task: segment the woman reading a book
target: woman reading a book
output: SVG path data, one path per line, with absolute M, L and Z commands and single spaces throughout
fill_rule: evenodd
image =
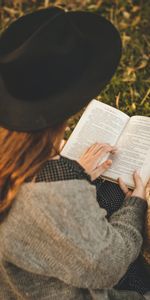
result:
M 121 42 L 119 34 L 112 24 L 104 18 L 97 14 L 86 12 L 66 12 L 59 8 L 54 8 L 40 10 L 22 17 L 10 25 L 2 35 L 0 43 L 0 197 L 0 299 L 4 300 L 17 299 L 65 299 L 129 299 L 146 299 L 139 293 L 125 289 L 121 291 L 113 288 L 122 278 L 133 261 L 137 259 L 143 242 L 142 235 L 147 205 L 145 193 L 145 187 L 139 175 L 134 173 L 135 190 L 130 194 L 121 179 L 119 191 L 122 195 L 122 204 L 118 207 L 109 211 L 108 201 L 106 207 L 97 201 L 95 184 L 98 177 L 109 168 L 111 161 L 106 161 L 97 167 L 97 159 L 108 153 L 115 153 L 116 149 L 109 144 L 99 144 L 93 145 L 81 156 L 79 161 L 70 160 L 60 155 L 60 145 L 68 119 L 86 105 L 93 97 L 97 95 L 110 79 L 116 70 L 121 54 Z M 108 189 L 110 204 L 114 195 L 117 204 L 118 190 L 112 195 L 111 184 L 107 188 L 104 182 L 101 186 L 100 196 L 104 198 L 103 188 Z

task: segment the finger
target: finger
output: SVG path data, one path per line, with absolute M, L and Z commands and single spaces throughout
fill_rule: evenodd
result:
M 118 150 L 119 149 L 115 146 L 113 146 L 107 143 L 103 144 L 98 144 L 98 145 L 97 148 L 94 149 L 98 151 L 99 149 L 98 150 L 99 147 L 98 146 L 101 145 L 100 149 L 101 148 L 102 148 L 107 151 L 108 149 L 108 152 L 114 152 Z
M 112 146 L 108 145 L 104 145 L 102 148 L 97 151 L 97 153 L 95 153 L 96 157 L 100 156 L 100 158 L 104 158 L 102 157 L 109 153 L 112 153 L 110 152 L 116 149 L 116 148 Z
M 95 148 L 96 147 L 99 145 L 99 146 L 104 144 L 96 143 L 95 143 L 93 144 L 88 148 L 86 149 L 84 153 L 87 154 L 88 152 L 88 154 L 92 152 Z
M 119 176 L 118 181 L 119 185 L 121 189 L 124 193 L 125 194 L 126 194 L 130 191 L 129 190 L 127 186 L 121 178 Z
M 102 155 L 102 157 L 109 152 L 114 151 L 116 151 L 116 147 L 114 146 L 109 145 L 111 144 L 96 143 L 92 145 L 87 149 L 86 150 L 83 154 L 84 155 L 91 155 L 91 157 L 96 158 Z M 104 152 L 101 152 L 102 151 Z
M 101 176 L 103 172 L 107 170 L 111 165 L 111 163 L 107 161 L 104 163 L 103 162 L 103 166 L 101 165 L 95 169 L 92 173 L 92 177 L 91 175 L 92 180 L 94 180 L 100 176 Z
M 150 186 L 150 177 L 146 185 L 146 190 L 148 188 L 149 190 Z
M 142 186 L 143 188 L 144 185 L 142 180 L 140 176 L 137 171 L 134 171 L 133 176 L 134 181 L 135 185 L 135 187 L 141 187 Z
M 101 143 L 97 143 L 93 144 L 88 150 L 87 148 L 86 154 L 88 154 L 89 156 L 89 154 L 94 156 L 95 155 L 103 148 L 106 147 L 110 147 L 110 145 Z
M 95 144 L 92 145 L 84 150 L 81 156 L 83 156 L 88 153 L 89 153 L 92 147 L 94 147 Z
M 112 154 L 116 154 L 118 152 L 118 148 L 114 146 L 114 148 L 111 152 Z
M 94 148 L 93 146 L 93 149 L 91 151 L 91 155 L 95 155 L 103 149 L 104 144 L 97 143 L 97 146 L 96 144 Z
M 145 191 L 146 193 L 146 199 L 149 200 L 150 198 L 150 177 L 148 181 L 149 182 L 147 182 Z
M 104 145 L 103 148 L 104 152 L 105 150 L 109 152 L 117 151 L 118 150 L 116 146 L 108 145 Z
M 106 160 L 106 161 L 99 165 L 97 167 L 95 170 L 96 174 L 99 174 L 99 176 L 103 174 L 112 164 L 112 160 Z

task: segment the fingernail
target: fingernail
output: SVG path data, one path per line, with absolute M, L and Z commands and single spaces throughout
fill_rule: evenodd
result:
M 107 164 L 111 165 L 109 164 L 112 164 L 112 160 L 108 160 L 107 163 Z
M 118 153 L 118 150 L 112 150 L 111 153 L 113 155 Z

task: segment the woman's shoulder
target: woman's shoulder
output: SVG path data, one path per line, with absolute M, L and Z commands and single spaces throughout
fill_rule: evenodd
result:
M 23 205 L 28 206 L 44 207 L 44 205 L 51 205 L 51 207 L 56 206 L 60 202 L 70 206 L 74 206 L 77 202 L 81 205 L 83 201 L 87 203 L 93 202 L 93 198 L 96 203 L 96 187 L 90 184 L 87 180 L 83 179 L 82 180 L 78 179 L 70 179 L 68 180 L 63 180 L 51 182 L 36 182 L 24 183 L 21 188 L 16 198 L 16 204 L 22 202 Z
M 45 212 L 49 206 L 51 208 L 51 212 L 61 205 L 61 207 L 63 206 L 67 209 L 75 209 L 75 207 L 84 207 L 95 203 L 96 206 L 99 207 L 96 199 L 96 190 L 95 186 L 91 185 L 87 180 L 83 179 L 82 180 L 78 179 L 72 179 L 70 180 L 63 180 L 51 182 L 33 182 L 23 183 L 19 191 L 16 196 L 13 204 L 8 215 L 8 219 L 14 218 L 16 216 L 22 216 L 22 219 L 28 215 L 29 216 L 34 211 L 38 215 L 41 211 Z
M 1 225 L 1 232 L 3 227 L 4 227 L 6 231 L 7 226 L 9 229 L 13 227 L 17 230 L 18 224 L 22 224 L 30 222 L 32 223 L 33 217 L 37 220 L 44 216 L 48 216 L 48 218 L 54 217 L 57 221 L 59 217 L 61 218 L 62 211 L 64 210 L 72 212 L 72 215 L 76 211 L 81 214 L 83 211 L 87 210 L 88 204 L 94 204 L 93 199 L 97 207 L 98 205 L 96 198 L 96 190 L 95 186 L 90 185 L 90 183 L 83 179 L 72 179 L 70 180 L 65 180 L 50 182 L 33 182 L 23 183 L 19 191 L 16 196 L 12 206 L 7 216 L 4 221 Z
M 62 237 L 68 235 L 78 237 L 81 229 L 86 226 L 85 221 L 91 226 L 96 216 L 97 220 L 101 214 L 105 218 L 106 212 L 102 208 L 100 213 L 98 212 L 99 206 L 96 200 L 96 188 L 88 183 L 86 180 L 82 180 L 74 179 L 75 180 L 70 180 L 50 182 L 40 182 L 36 183 L 32 182 L 23 184 L 20 189 L 17 195 L 9 213 L 0 227 L 0 244 L 5 241 L 5 249 L 8 254 L 8 249 L 12 249 L 12 245 L 14 242 L 18 244 L 27 243 L 31 235 L 35 238 L 40 235 L 40 231 L 43 234 L 47 233 L 47 230 L 54 233 L 59 232 Z M 88 221 L 88 213 L 90 216 L 92 221 Z M 10 233 L 11 231 L 11 238 L 7 238 Z M 82 227 L 78 226 L 79 222 Z
M 18 195 L 19 196 L 30 193 L 31 194 L 33 195 L 34 193 L 37 194 L 37 193 L 45 195 L 51 193 L 61 194 L 62 195 L 63 193 L 68 194 L 68 193 L 79 194 L 77 193 L 85 190 L 91 192 L 96 191 L 96 189 L 94 185 L 90 184 L 87 180 L 83 179 L 69 179 L 67 180 L 62 180 L 47 182 L 43 181 L 37 182 L 32 182 L 24 183 L 21 187 L 19 192 Z

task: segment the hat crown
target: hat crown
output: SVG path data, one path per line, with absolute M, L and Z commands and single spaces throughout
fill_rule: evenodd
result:
M 38 30 L 41 25 L 51 20 L 57 16 L 59 14 L 64 12 L 63 10 L 57 7 L 50 7 L 52 8 L 45 9 L 41 9 L 35 12 L 34 12 L 24 15 L 13 22 L 11 24 L 4 32 L 0 38 L 0 58 L 2 58 L 9 54 L 15 50 L 25 42 L 29 38 L 34 34 L 34 32 Z
M 73 22 L 73 21 L 69 14 L 65 13 L 59 13 L 54 17 L 43 23 L 30 35 L 26 35 L 26 39 L 17 47 L 8 53 L 0 56 L 1 68 L 1 73 L 8 90 L 13 96 L 18 98 L 21 100 L 33 101 L 45 97 L 50 93 L 54 93 L 62 90 L 66 88 L 68 84 L 73 84 L 74 79 L 84 71 L 89 57 L 89 54 L 92 50 L 87 38 Z M 76 62 L 72 70 L 72 62 Z M 80 69 L 78 68 L 78 64 L 80 64 Z M 67 75 L 69 80 L 66 80 Z M 66 77 L 63 77 L 65 73 Z M 85 46 L 87 50 L 85 51 Z
M 13 23 L 8 28 L 0 38 L 0 125 L 12 130 L 23 131 L 35 131 L 60 124 L 77 112 L 102 90 L 114 73 L 121 57 L 121 40 L 118 32 L 114 26 L 107 20 L 98 14 L 87 12 L 78 12 L 80 11 L 66 12 L 61 9 L 55 7 L 47 9 L 39 10 L 33 13 L 23 16 Z

